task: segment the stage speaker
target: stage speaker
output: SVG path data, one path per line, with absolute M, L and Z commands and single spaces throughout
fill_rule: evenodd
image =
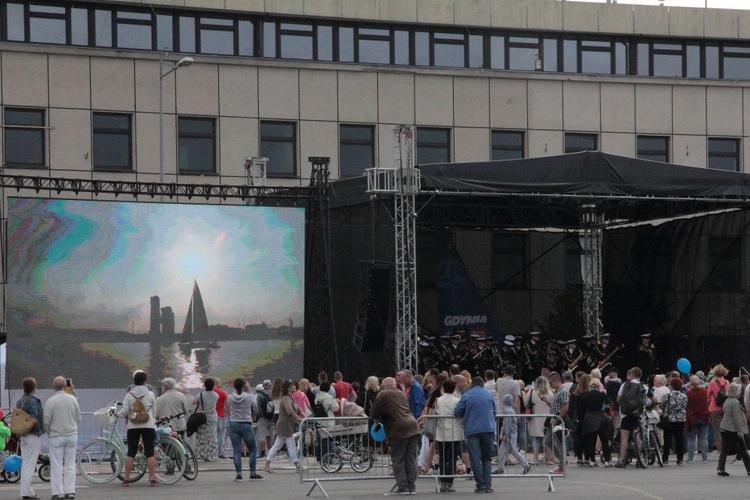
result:
M 390 306 L 390 299 L 392 291 L 390 267 L 373 267 L 368 265 L 363 271 L 363 281 L 367 285 L 360 290 L 360 301 L 355 322 L 355 328 L 353 344 L 358 351 L 365 353 L 382 351 L 385 342 Z

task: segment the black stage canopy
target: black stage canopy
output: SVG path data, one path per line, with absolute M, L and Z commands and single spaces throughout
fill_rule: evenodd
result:
M 418 222 L 419 226 L 486 227 L 546 227 L 575 228 L 580 226 L 579 211 L 570 209 L 594 203 L 607 222 L 634 222 L 672 217 L 720 209 L 744 207 L 750 200 L 750 174 L 678 165 L 625 157 L 599 152 L 581 152 L 564 155 L 500 161 L 419 165 L 422 186 L 417 201 L 420 211 Z M 369 202 L 365 176 L 333 182 L 332 207 Z M 498 213 L 500 207 L 507 209 Z

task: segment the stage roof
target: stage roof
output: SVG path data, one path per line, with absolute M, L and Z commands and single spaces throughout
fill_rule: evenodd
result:
M 750 207 L 750 174 L 677 165 L 625 157 L 599 152 L 581 152 L 564 155 L 500 161 L 418 165 L 421 175 L 421 190 L 417 198 L 419 226 L 478 227 L 549 227 L 572 228 L 580 226 L 581 206 L 594 204 L 609 224 L 648 221 L 725 209 Z M 370 203 L 365 176 L 332 182 L 331 207 Z M 378 194 L 378 200 L 387 201 L 387 197 Z

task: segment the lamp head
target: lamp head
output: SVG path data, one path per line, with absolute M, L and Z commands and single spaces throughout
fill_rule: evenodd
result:
M 185 67 L 189 66 L 194 63 L 194 59 L 192 57 L 186 56 L 179 60 L 175 66 L 175 68 Z

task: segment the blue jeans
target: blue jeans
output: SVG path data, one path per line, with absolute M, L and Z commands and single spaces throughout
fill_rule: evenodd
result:
M 708 433 L 711 426 L 710 424 L 704 421 L 697 421 L 688 434 L 688 457 L 692 459 L 696 450 L 696 437 L 699 441 L 699 448 L 700 448 L 703 460 L 707 460 L 707 454 L 709 450 L 708 443 Z
M 466 437 L 472 470 L 476 484 L 476 489 L 481 491 L 492 487 L 491 468 L 491 458 L 494 452 L 495 446 L 495 438 L 493 432 L 474 434 Z
M 243 441 L 247 447 L 249 458 L 249 468 L 251 476 L 256 473 L 257 451 L 257 446 L 255 436 L 253 429 L 252 422 L 237 422 L 229 421 L 229 435 L 233 450 L 233 459 L 236 474 L 241 474 L 242 470 L 241 460 L 242 446 Z

